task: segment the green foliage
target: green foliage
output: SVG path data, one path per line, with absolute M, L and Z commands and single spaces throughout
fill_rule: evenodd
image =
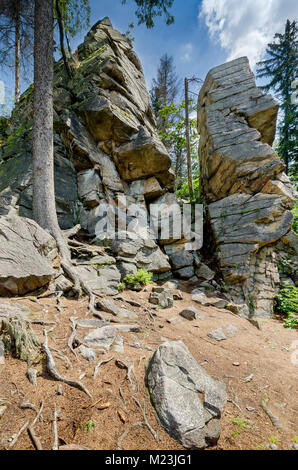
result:
M 270 437 L 268 440 L 269 442 L 274 444 L 278 444 L 279 440 L 275 437 Z
M 138 270 L 136 275 L 130 274 L 129 274 L 124 278 L 124 282 L 128 288 L 132 288 L 137 285 L 140 284 L 138 285 L 144 286 L 149 283 L 152 283 L 152 278 L 153 274 L 144 269 L 139 269 L 141 270 Z
M 97 425 L 98 424 L 94 421 L 91 420 L 87 421 L 84 425 L 85 430 L 88 432 L 90 432 L 94 430 Z
M 174 17 L 169 13 L 169 9 L 172 7 L 174 0 L 135 0 L 136 5 L 137 3 L 138 8 L 135 13 L 139 21 L 138 24 L 145 24 L 147 28 L 154 28 L 154 17 L 165 15 L 166 23 L 168 26 L 174 22 Z M 126 0 L 122 0 L 122 4 L 126 4 Z
M 61 12 L 63 22 L 64 32 L 72 37 L 74 37 L 76 34 L 89 27 L 90 21 L 90 15 L 91 11 L 89 3 L 89 0 L 59 0 L 59 4 Z M 56 12 L 56 0 L 54 0 L 54 11 Z
M 245 418 L 235 417 L 234 416 L 231 420 L 233 424 L 235 424 L 242 430 L 247 430 L 251 428 L 251 426 L 247 421 Z
M 164 131 L 159 132 L 161 139 L 170 151 L 176 176 L 177 190 L 177 195 L 185 199 L 189 199 L 189 194 L 187 176 L 186 149 L 186 130 L 185 107 L 185 100 L 177 105 L 173 104 L 163 107 L 159 110 L 159 114 L 166 122 Z M 197 199 L 199 194 L 199 165 L 198 152 L 199 136 L 197 132 L 197 124 L 196 119 L 190 119 L 189 125 L 190 127 L 190 146 L 195 199 Z M 190 100 L 189 105 L 190 116 L 196 109 L 196 105 L 195 100 Z
M 286 316 L 284 323 L 285 328 L 296 329 L 298 328 L 298 288 L 292 285 L 288 285 L 281 290 L 277 296 L 277 310 L 282 314 Z
M 119 283 L 118 288 L 118 292 L 120 293 L 124 291 L 126 287 L 125 283 Z
M 281 102 L 282 118 L 279 125 L 279 142 L 276 150 L 284 160 L 286 164 L 288 172 L 294 164 L 296 168 L 298 164 L 298 156 L 297 120 L 298 116 L 297 105 L 292 103 L 291 98 L 294 91 L 291 87 L 292 82 L 296 79 L 297 63 L 298 28 L 296 21 L 291 22 L 287 19 L 284 34 L 275 34 L 274 38 L 276 41 L 269 44 L 266 51 L 268 59 L 258 63 L 257 75 L 261 78 L 265 77 L 269 77 L 270 81 L 266 86 L 262 87 L 266 92 L 273 89 Z

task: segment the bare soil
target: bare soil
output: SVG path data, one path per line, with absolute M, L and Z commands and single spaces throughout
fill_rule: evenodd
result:
M 63 395 L 57 395 L 58 382 L 52 379 L 46 370 L 44 356 L 35 367 L 39 372 L 36 386 L 31 385 L 26 376 L 27 364 L 7 355 L 4 365 L 0 366 L 0 401 L 6 401 L 9 405 L 0 420 L 0 448 L 6 449 L 11 438 L 28 419 L 33 420 L 36 414 L 33 410 L 20 408 L 21 403 L 29 402 L 37 408 L 43 403 L 42 419 L 35 424 L 35 431 L 41 442 L 43 449 L 51 449 L 53 445 L 53 426 L 54 404 L 59 411 L 58 430 L 59 444 L 79 444 L 92 449 L 116 450 L 121 436 L 135 423 L 144 421 L 142 412 L 135 402 L 133 396 L 146 406 L 146 417 L 159 438 L 158 442 L 147 427 L 134 427 L 120 443 L 123 450 L 179 450 L 183 447 L 165 432 L 158 421 L 144 382 L 146 363 L 160 343 L 166 340 L 182 340 L 196 359 L 214 378 L 222 380 L 226 383 L 229 400 L 221 421 L 222 432 L 217 446 L 210 449 L 244 450 L 265 448 L 270 442 L 277 442 L 278 449 L 288 449 L 298 435 L 297 421 L 297 366 L 291 360 L 293 342 L 297 340 L 297 331 L 285 329 L 280 318 L 263 321 L 261 331 L 247 321 L 226 310 L 200 306 L 192 301 L 190 291 L 194 287 L 183 282 L 183 300 L 175 301 L 172 309 L 157 309 L 153 318 L 143 307 L 152 308 L 148 301 L 151 286 L 139 293 L 126 291 L 121 294 L 124 298 L 139 302 L 143 308 L 132 307 L 121 301 L 116 301 L 138 315 L 138 321 L 142 328 L 141 333 L 122 333 L 126 349 L 122 355 L 114 352 L 98 353 L 98 361 L 113 357 L 112 361 L 101 366 L 97 378 L 93 379 L 94 368 L 97 362 L 90 363 L 81 357 L 77 360 L 66 345 L 71 332 L 70 317 L 86 318 L 87 300 L 78 300 L 62 297 L 62 313 L 58 312 L 55 298 L 40 299 L 42 306 L 27 299 L 2 299 L 26 305 L 30 308 L 32 319 L 56 322 L 56 326 L 49 334 L 49 345 L 67 356 L 72 366 L 53 353 L 57 369 L 62 376 L 82 382 L 92 394 L 92 399 L 82 392 L 62 383 Z M 183 307 L 194 306 L 205 315 L 204 319 L 169 324 L 167 320 L 179 315 Z M 218 342 L 207 336 L 209 331 L 232 324 L 238 328 L 238 333 L 224 341 Z M 261 401 L 265 396 L 268 400 L 267 405 L 275 416 L 280 419 L 283 429 L 276 428 L 261 407 Z M 24 430 L 13 449 L 35 449 L 28 434 Z M 132 374 L 135 390 L 127 379 L 127 371 L 116 364 L 117 358 L 128 364 L 133 364 L 136 377 Z M 43 325 L 33 325 L 39 341 L 43 342 Z M 82 340 L 91 329 L 78 327 L 78 337 Z M 252 374 L 253 378 L 248 383 L 244 380 Z

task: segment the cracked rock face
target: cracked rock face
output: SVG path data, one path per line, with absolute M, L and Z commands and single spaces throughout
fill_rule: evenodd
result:
M 53 238 L 33 221 L 28 219 L 15 216 L 0 216 L 0 296 L 21 295 L 47 285 L 53 278 L 55 273 L 51 266 L 50 262 L 57 254 L 56 244 Z
M 198 125 L 200 134 L 201 186 L 208 206 L 209 226 L 217 248 L 217 256 L 221 270 L 233 301 L 238 304 L 247 303 L 249 315 L 268 317 L 272 315 L 276 287 L 279 283 L 275 247 L 281 238 L 288 233 L 291 228 L 293 216 L 290 211 L 294 205 L 296 194 L 287 177 L 283 172 L 285 166 L 271 146 L 274 140 L 278 105 L 270 95 L 265 95 L 256 86 L 254 77 L 246 57 L 242 57 L 212 69 L 208 74 L 200 93 L 198 104 Z
M 178 440 L 186 449 L 202 449 L 217 442 L 220 435 L 220 419 L 226 403 L 226 397 L 225 384 L 212 378 L 196 361 L 182 341 L 163 343 L 156 351 L 151 359 L 146 372 L 147 383 L 153 404 L 156 410 L 162 425 L 170 435 Z

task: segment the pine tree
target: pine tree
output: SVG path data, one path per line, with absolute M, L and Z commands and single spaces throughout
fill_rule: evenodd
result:
M 21 63 L 24 70 L 28 60 L 32 54 L 33 48 L 33 2 L 30 0 L 0 0 L 0 65 L 2 68 L 9 67 L 14 67 L 15 71 L 15 101 L 18 102 L 20 96 L 21 80 Z
M 291 97 L 294 91 L 291 86 L 293 81 L 297 78 L 297 63 L 298 29 L 296 21 L 291 22 L 287 20 L 284 34 L 276 33 L 274 37 L 276 41 L 268 44 L 266 52 L 269 57 L 267 60 L 262 61 L 257 64 L 257 76 L 261 78 L 266 77 L 270 77 L 270 82 L 261 89 L 267 92 L 270 90 L 274 91 L 281 104 L 282 115 L 279 126 L 279 140 L 278 151 L 286 166 L 286 173 L 292 173 L 297 170 L 298 160 L 298 143 L 297 134 L 298 116 L 297 105 L 292 103 Z
M 171 115 L 166 116 L 159 112 L 163 107 L 173 105 L 180 91 L 181 84 L 175 70 L 174 60 L 172 56 L 168 56 L 168 54 L 164 54 L 160 59 L 160 62 L 157 73 L 157 78 L 152 80 L 152 88 L 150 92 L 151 98 L 157 121 L 158 130 L 165 133 L 171 117 Z

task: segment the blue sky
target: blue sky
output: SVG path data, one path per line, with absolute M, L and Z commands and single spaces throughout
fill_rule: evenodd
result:
M 134 14 L 136 7 L 134 0 L 128 0 L 125 6 L 121 5 L 121 0 L 90 0 L 91 10 L 91 25 L 105 16 L 109 16 L 115 28 L 124 33 L 132 21 L 136 24 L 133 34 L 135 38 L 134 45 L 143 65 L 148 88 L 150 88 L 152 79 L 156 74 L 160 57 L 165 53 L 173 56 L 176 66 L 176 71 L 180 78 L 195 76 L 204 79 L 209 69 L 214 66 L 244 55 L 248 56 L 253 68 L 257 61 L 264 57 L 266 45 L 272 40 L 275 32 L 282 32 L 287 18 L 291 20 L 298 19 L 298 0 L 174 0 L 172 12 L 175 17 L 175 23 L 170 26 L 165 25 L 164 18 L 157 18 L 154 29 L 149 30 L 143 25 L 137 27 L 137 20 Z M 7 86 L 13 88 L 12 74 L 0 72 L 0 80 L 4 81 Z M 74 48 L 83 41 L 86 31 L 74 39 L 72 46 Z

